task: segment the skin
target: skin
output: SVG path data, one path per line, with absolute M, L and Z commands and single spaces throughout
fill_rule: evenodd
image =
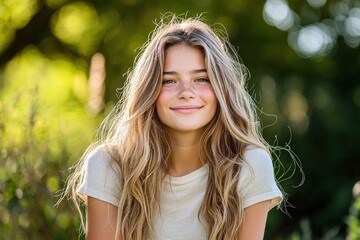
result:
M 86 237 L 87 240 L 97 240 L 101 239 L 106 240 L 114 240 L 116 235 L 115 236 L 115 232 L 117 221 L 117 212 L 118 208 L 111 204 L 95 198 L 88 197 L 87 210 L 87 223 L 86 230 L 87 228 Z M 121 236 L 118 240 L 122 240 Z
M 262 240 L 264 237 L 265 227 L 269 209 L 270 209 L 270 200 L 266 201 L 265 201 L 255 204 L 244 209 L 244 220 L 242 225 L 240 229 L 239 240 Z
M 167 127 L 174 140 L 176 145 L 173 151 L 169 174 L 173 176 L 181 176 L 189 173 L 199 168 L 202 164 L 198 156 L 198 143 L 206 125 L 212 120 L 215 114 L 217 106 L 217 100 L 208 76 L 206 70 L 204 56 L 200 50 L 184 44 L 180 44 L 170 47 L 166 50 L 165 55 L 163 82 L 161 90 L 156 102 L 156 110 L 160 119 Z
M 169 47 L 165 53 L 165 59 L 162 89 L 156 102 L 156 109 L 160 119 L 168 128 L 174 140 L 176 145 L 173 150 L 169 173 L 171 176 L 183 176 L 201 167 L 202 164 L 198 156 L 199 145 L 198 147 L 199 138 L 203 132 L 204 126 L 209 123 L 215 114 L 217 106 L 217 100 L 207 74 L 205 66 L 204 57 L 200 50 L 183 44 L 173 46 Z M 115 228 L 117 221 L 117 207 L 113 205 L 94 198 L 88 197 L 87 218 L 87 240 L 93 240 L 98 239 L 111 240 L 115 240 Z M 270 201 L 264 201 L 248 207 L 244 210 L 244 220 L 239 233 L 239 240 L 263 240 L 266 221 L 270 205 Z

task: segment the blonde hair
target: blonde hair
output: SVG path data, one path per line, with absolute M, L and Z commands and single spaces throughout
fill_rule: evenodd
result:
M 243 217 L 243 211 L 241 199 L 236 189 L 242 165 L 245 148 L 249 145 L 255 145 L 269 152 L 269 148 L 259 132 L 259 126 L 254 104 L 245 87 L 246 73 L 233 48 L 229 43 L 225 34 L 218 33 L 208 25 L 197 18 L 191 19 L 184 19 L 173 16 L 169 19 L 160 22 L 148 41 L 143 47 L 138 57 L 135 61 L 134 68 L 129 74 L 123 90 L 121 99 L 111 113 L 103 122 L 99 131 L 101 137 L 86 152 L 69 179 L 66 191 L 72 198 L 81 215 L 80 200 L 76 191 L 83 180 L 84 174 L 83 166 L 86 158 L 91 149 L 99 145 L 104 145 L 116 166 L 121 173 L 120 180 L 122 187 L 118 209 L 118 221 L 117 234 L 126 239 L 134 239 L 141 240 L 154 234 L 154 224 L 156 214 L 159 210 L 159 199 L 162 182 L 166 174 L 173 144 L 171 137 L 157 115 L 154 104 L 161 89 L 164 60 L 164 52 L 170 46 L 182 43 L 199 49 L 203 52 L 208 75 L 218 101 L 217 114 L 207 126 L 201 138 L 200 159 L 209 165 L 208 182 L 205 197 L 201 205 L 198 215 L 199 219 L 207 226 L 208 239 L 234 239 L 238 236 Z

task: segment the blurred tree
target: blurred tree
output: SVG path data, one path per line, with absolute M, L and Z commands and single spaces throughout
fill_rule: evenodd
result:
M 263 9 L 263 14 L 265 21 L 283 31 L 288 35 L 287 40 L 290 46 L 302 59 L 292 57 L 286 61 L 291 72 L 287 73 L 281 71 L 278 79 L 279 85 L 286 87 L 279 95 L 285 94 L 284 98 L 287 111 L 284 112 L 295 134 L 292 145 L 302 160 L 307 177 L 301 192 L 297 192 L 293 198 L 297 208 L 296 217 L 307 216 L 313 227 L 313 235 L 318 236 L 334 225 L 344 231 L 344 215 L 351 201 L 351 188 L 359 177 L 358 169 L 360 169 L 358 146 L 360 130 L 357 124 L 360 120 L 359 101 L 359 95 L 360 53 L 359 47 L 360 39 L 360 1 L 303 1 L 289 2 L 278 0 L 267 0 Z M 296 91 L 303 96 L 295 101 L 285 95 L 290 91 Z M 303 109 L 304 114 L 298 113 L 299 109 Z M 292 109 L 293 115 L 288 111 Z
M 267 234 L 268 239 L 283 239 L 287 236 L 295 236 L 299 231 L 315 238 L 329 234 L 344 236 L 346 232 L 345 221 L 351 201 L 351 187 L 358 180 L 360 165 L 358 147 L 360 132 L 360 85 L 358 81 L 360 73 L 360 23 L 360 0 L 287 1 L 283 0 L 252 1 L 210 0 L 191 1 L 99 0 L 70 1 L 64 0 L 1 0 L 0 8 L 0 157 L 3 164 L 0 168 L 0 230 L 4 239 L 57 239 L 74 238 L 77 234 L 78 219 L 74 210 L 66 208 L 66 202 L 57 209 L 52 208 L 57 199 L 53 196 L 63 185 L 62 179 L 68 175 L 63 172 L 77 160 L 91 140 L 96 126 L 117 100 L 117 89 L 121 88 L 127 72 L 138 52 L 139 48 L 163 13 L 185 13 L 188 17 L 204 12 L 209 23 L 220 23 L 224 25 L 233 43 L 251 74 L 248 87 L 257 101 L 266 139 L 271 143 L 283 145 L 289 144 L 301 160 L 306 176 L 305 184 L 299 188 L 292 187 L 301 181 L 299 173 L 281 184 L 290 196 L 289 200 L 296 208 L 288 208 L 291 218 L 279 212 L 271 212 Z M 105 63 L 106 71 L 105 85 L 103 90 L 104 72 L 96 72 L 92 75 L 90 69 L 102 68 Z M 284 154 L 279 158 L 288 168 L 292 162 L 289 155 Z M 214 28 L 225 31 L 221 24 L 214 24 Z

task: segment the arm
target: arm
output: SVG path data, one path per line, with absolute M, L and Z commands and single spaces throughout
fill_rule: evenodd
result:
M 86 240 L 96 240 L 100 239 L 105 240 L 115 240 L 116 229 L 117 219 L 117 214 L 118 208 L 111 204 L 92 197 L 88 197 L 87 210 L 87 227 Z M 116 240 L 121 240 L 121 236 L 120 238 Z
M 265 228 L 268 212 L 270 208 L 270 200 L 268 200 L 253 205 L 246 208 L 245 207 L 244 214 L 244 220 L 240 229 L 240 233 L 239 240 L 262 240 L 264 237 Z

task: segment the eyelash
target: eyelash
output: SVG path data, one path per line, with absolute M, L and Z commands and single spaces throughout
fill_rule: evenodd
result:
M 205 78 L 199 78 L 197 79 L 196 80 L 196 81 L 205 82 L 209 82 L 209 79 Z
M 164 81 L 161 83 L 166 84 L 174 83 L 176 81 L 172 80 L 163 80 Z
M 209 82 L 209 79 L 205 78 L 199 78 L 194 81 L 198 82 Z M 161 83 L 166 84 L 175 83 L 175 80 L 166 79 Z

